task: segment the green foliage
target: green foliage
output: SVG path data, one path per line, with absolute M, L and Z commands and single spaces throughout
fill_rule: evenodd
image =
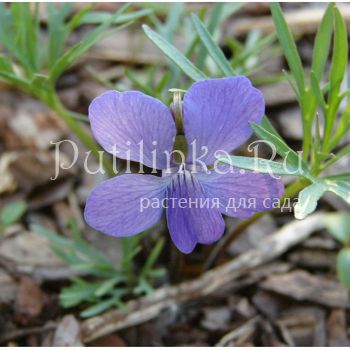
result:
M 318 201 L 327 190 L 327 187 L 325 183 L 321 181 L 317 181 L 305 188 L 299 193 L 298 201 L 294 208 L 295 217 L 300 220 L 303 219 L 313 212 L 314 212 L 317 206 Z
M 69 37 L 73 30 L 85 23 L 91 23 L 91 10 L 94 5 L 90 4 L 78 11 L 72 18 L 68 18 L 73 5 L 69 3 L 56 5 L 52 3 L 46 3 L 48 15 L 47 25 L 48 29 L 47 39 L 43 38 L 40 31 L 38 11 L 38 4 L 33 5 L 29 3 L 13 3 L 8 6 L 0 3 L 0 43 L 4 49 L 0 56 L 0 79 L 9 84 L 17 87 L 39 99 L 58 114 L 69 127 L 98 160 L 100 148 L 91 136 L 82 127 L 79 122 L 87 120 L 86 116 L 80 115 L 66 109 L 59 100 L 55 87 L 57 80 L 83 54 L 99 40 L 123 28 L 133 20 L 149 14 L 151 10 L 125 13 L 129 5 L 123 6 L 113 14 L 97 16 L 93 22 L 98 25 L 95 29 L 91 30 L 83 39 L 71 48 L 66 49 Z M 114 175 L 113 167 L 109 159 L 104 158 L 103 163 L 105 168 L 110 175 Z
M 204 79 L 208 77 L 202 72 L 193 64 L 179 51 L 165 39 L 146 25 L 143 25 L 143 29 L 145 33 L 154 44 L 157 45 L 160 50 L 180 68 L 187 75 L 194 81 Z
M 346 72 L 348 48 L 347 39 L 347 33 L 345 23 L 337 7 L 333 4 L 329 4 L 322 20 L 315 39 L 311 72 L 304 71 L 294 40 L 289 30 L 279 4 L 271 4 L 271 10 L 280 42 L 289 65 L 291 72 L 287 76 L 290 83 L 295 91 L 294 81 L 298 87 L 296 93 L 301 108 L 302 122 L 304 130 L 303 147 L 303 157 L 306 161 L 311 154 L 310 164 L 316 174 L 324 169 L 322 162 L 327 161 L 330 154 L 350 128 L 346 112 L 339 118 L 338 129 L 335 122 L 338 114 L 341 101 L 348 94 L 349 90 L 343 94 L 340 93 L 341 84 L 344 79 Z M 312 134 L 315 118 L 318 108 L 322 111 L 325 122 L 324 131 L 320 138 L 320 142 L 315 142 Z M 326 80 L 327 76 L 325 69 L 330 50 L 332 35 L 334 45 L 330 71 L 325 85 L 321 87 L 321 81 Z M 304 78 L 310 74 L 309 81 Z
M 54 94 L 54 86 L 57 80 L 77 59 L 100 39 L 111 34 L 116 30 L 120 30 L 135 17 L 131 14 L 125 15 L 126 5 L 115 13 L 104 17 L 96 28 L 89 33 L 76 45 L 65 51 L 66 42 L 72 31 L 83 23 L 85 17 L 91 9 L 92 5 L 85 6 L 69 20 L 68 17 L 72 8 L 72 4 L 66 3 L 56 7 L 53 3 L 46 3 L 48 15 L 48 36 L 46 41 L 41 37 L 37 3 L 33 11 L 31 4 L 27 3 L 14 3 L 9 6 L 0 4 L 0 42 L 7 51 L 1 55 L 1 67 L 5 74 L 1 71 L 0 76 L 4 81 L 18 86 L 38 97 L 48 96 L 41 91 L 50 89 L 50 94 Z M 39 74 L 47 79 L 48 84 L 44 87 L 32 79 Z M 107 30 L 116 22 L 121 24 L 111 30 Z M 19 64 L 21 69 L 13 70 L 14 66 Z M 50 95 L 44 102 L 49 103 Z
M 271 3 L 271 13 L 274 21 L 277 34 L 290 68 L 295 79 L 300 93 L 304 93 L 304 72 L 301 61 L 295 42 L 284 17 L 280 5 L 277 3 Z
M 342 284 L 346 289 L 350 290 L 350 248 L 344 248 L 338 253 L 337 262 L 337 274 L 338 278 Z
M 312 62 L 312 66 L 311 70 L 315 75 L 318 81 L 322 79 L 329 52 L 331 42 L 333 26 L 333 6 L 329 5 L 323 17 L 318 31 L 316 35 L 313 52 Z
M 303 167 L 309 175 L 305 176 L 312 184 L 299 193 L 299 199 L 295 212 L 297 218 L 303 218 L 316 209 L 318 199 L 327 191 L 331 191 L 350 203 L 350 185 L 346 182 L 350 178 L 345 174 L 338 174 L 334 176 L 328 176 L 322 179 L 316 177 L 341 158 L 350 152 L 350 146 L 348 145 L 339 150 L 335 155 L 331 153 L 350 128 L 348 114 L 349 106 L 340 115 L 337 127 L 335 122 L 340 108 L 340 104 L 343 98 L 350 93 L 350 89 L 341 95 L 341 84 L 345 77 L 346 71 L 348 50 L 347 41 L 347 35 L 345 23 L 337 7 L 333 4 L 328 5 L 315 39 L 312 64 L 310 73 L 303 69 L 296 45 L 285 20 L 279 4 L 275 3 L 271 5 L 271 11 L 281 45 L 290 68 L 290 72 L 286 75 L 293 88 L 300 104 L 303 128 L 303 157 L 304 163 Z M 322 87 L 320 82 L 327 77 L 325 69 L 330 49 L 332 34 L 334 46 L 330 71 L 328 77 L 329 81 Z M 281 144 L 280 140 L 274 142 L 269 135 L 265 135 L 254 128 L 256 134 L 266 140 L 270 140 L 275 144 L 278 154 Z M 319 125 L 318 110 L 322 111 L 325 122 L 325 127 L 322 135 Z M 297 155 L 293 154 L 292 161 L 296 163 Z M 305 80 L 306 74 L 310 75 L 309 82 Z M 282 144 L 282 152 L 283 150 L 286 146 Z
M 27 205 L 26 202 L 22 201 L 14 201 L 5 206 L 0 212 L 0 232 L 1 232 L 7 227 L 17 222 L 23 216 L 27 209 Z
M 332 213 L 324 216 L 324 220 L 327 228 L 331 235 L 345 247 L 338 252 L 337 263 L 337 272 L 338 278 L 342 284 L 346 289 L 350 290 L 350 213 Z
M 64 237 L 54 232 L 48 230 L 38 225 L 32 225 L 31 230 L 47 238 L 50 242 L 52 250 L 61 258 L 84 277 L 75 277 L 71 279 L 71 285 L 65 287 L 61 290 L 60 299 L 61 305 L 66 308 L 78 306 L 82 306 L 81 317 L 90 317 L 102 312 L 112 307 L 125 307 L 124 303 L 125 299 L 134 295 L 145 294 L 149 293 L 153 291 L 153 284 L 155 280 L 163 275 L 164 270 L 155 267 L 157 261 L 162 250 L 164 243 L 163 239 L 158 240 L 145 261 L 140 271 L 136 267 L 134 263 L 135 257 L 139 254 L 141 249 L 140 242 L 140 236 L 136 236 L 129 239 L 122 239 L 122 254 L 120 266 L 116 267 L 114 263 L 104 254 L 97 249 L 82 237 L 74 221 L 71 221 L 71 237 Z
M 347 174 L 339 174 L 335 177 L 318 178 L 319 174 L 350 152 L 350 146 L 344 147 L 334 155 L 330 153 L 350 128 L 349 116 L 350 103 L 341 115 L 333 140 L 330 135 L 333 131 L 335 117 L 338 112 L 340 103 L 345 95 L 340 95 L 340 87 L 345 74 L 345 68 L 347 64 L 347 35 L 344 21 L 337 7 L 333 4 L 329 5 L 324 15 L 315 39 L 311 72 L 304 70 L 297 48 L 296 44 L 278 3 L 271 3 L 271 11 L 279 41 L 290 68 L 290 72 L 283 72 L 295 92 L 300 105 L 304 135 L 302 152 L 298 153 L 291 149 L 271 125 L 266 117 L 260 125 L 250 124 L 256 135 L 270 144 L 283 159 L 283 164 L 260 159 L 253 159 L 242 157 L 231 157 L 220 161 L 250 170 L 256 170 L 262 172 L 270 172 L 273 168 L 274 174 L 287 175 L 293 174 L 305 178 L 310 185 L 300 193 L 298 203 L 296 207 L 296 217 L 303 218 L 316 209 L 317 202 L 324 192 L 331 191 L 350 203 L 348 179 Z M 245 62 L 237 58 L 237 52 L 242 49 L 242 45 L 234 39 L 229 40 L 231 51 L 236 54 L 230 59 L 226 58 L 221 49 L 214 41 L 213 28 L 206 27 L 200 16 L 192 14 L 191 18 L 203 52 L 203 47 L 224 76 L 230 76 L 236 73 L 244 72 Z M 200 61 L 200 57 L 195 57 L 194 64 L 165 38 L 148 27 L 144 27 L 145 33 L 159 48 L 170 59 L 189 77 L 193 80 L 203 79 L 208 75 L 207 71 L 199 70 L 196 59 Z M 239 53 L 247 61 L 252 60 L 255 54 L 261 51 L 266 42 L 269 46 L 273 41 L 273 36 L 264 38 L 257 42 L 258 34 L 251 32 L 246 43 L 247 48 Z M 326 77 L 325 69 L 330 49 L 332 34 L 334 43 L 331 69 L 329 75 L 329 82 L 322 86 L 320 82 Z M 319 108 L 323 112 L 326 126 L 322 136 L 319 124 L 319 117 L 315 116 Z M 217 14 L 222 10 L 216 7 Z M 235 66 L 239 62 L 239 67 Z
M 332 213 L 324 216 L 324 220 L 326 224 L 326 226 L 328 230 L 335 239 L 341 243 L 346 246 L 350 246 L 350 214 L 348 213 Z
M 196 31 L 201 41 L 207 50 L 209 54 L 220 69 L 224 75 L 228 76 L 236 74 L 235 73 L 229 62 L 219 47 L 218 47 L 209 31 L 206 28 L 199 18 L 194 14 L 192 14 L 192 20 Z
M 150 17 L 155 29 L 147 25 L 143 26 L 145 34 L 164 54 L 168 59 L 168 64 L 165 70 L 160 63 L 142 70 L 126 69 L 126 75 L 137 89 L 170 103 L 170 95 L 166 92 L 180 84 L 186 87 L 191 83 L 187 80 L 181 81 L 182 73 L 194 81 L 211 77 L 220 76 L 222 72 L 226 75 L 240 74 L 251 75 L 262 69 L 269 58 L 280 51 L 275 44 L 275 35 L 263 36 L 258 31 L 252 31 L 244 43 L 239 42 L 231 36 L 223 40 L 227 49 L 232 54 L 229 58 L 224 55 L 223 51 L 216 43 L 216 39 L 220 34 L 220 26 L 225 19 L 241 8 L 243 4 L 217 3 L 210 12 L 204 7 L 195 14 L 185 15 L 186 8 L 182 3 L 171 4 L 164 14 L 165 19 L 162 23 L 154 13 Z M 184 39 L 185 48 L 182 53 L 174 44 L 174 38 L 176 34 Z M 103 82 L 108 87 L 115 87 L 119 90 L 125 90 L 124 86 L 114 84 L 110 82 Z M 156 6 L 151 7 L 156 11 L 162 11 Z M 268 80 L 272 77 L 262 77 L 261 80 Z M 271 79 L 282 79 L 278 76 Z
M 286 163 L 292 167 L 292 171 L 296 172 L 296 174 L 303 176 L 306 178 L 312 178 L 307 167 L 305 163 L 294 150 L 291 149 L 280 136 L 275 134 L 270 131 L 265 129 L 262 125 L 251 123 L 251 126 L 256 135 L 265 140 L 269 142 L 275 149 L 278 154 L 284 159 Z

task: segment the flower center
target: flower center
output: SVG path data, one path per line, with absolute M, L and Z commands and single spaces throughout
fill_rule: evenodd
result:
M 193 165 L 195 164 L 183 163 L 179 163 L 181 164 L 176 164 L 172 167 L 167 169 L 162 170 L 162 176 L 173 176 L 179 174 L 191 175 L 193 173 L 204 172 L 207 170 L 202 168 L 204 167 Z

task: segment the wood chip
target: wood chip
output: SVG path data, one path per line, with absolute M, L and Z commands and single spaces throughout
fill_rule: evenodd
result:
M 233 330 L 229 333 L 224 336 L 216 345 L 217 347 L 230 346 L 238 346 L 250 336 L 255 330 L 256 324 L 260 321 L 260 317 L 256 316 L 239 327 Z
M 331 312 L 327 321 L 328 339 L 328 346 L 333 347 L 350 347 L 350 341 L 347 332 L 347 324 L 345 310 L 339 309 L 333 309 Z
M 345 308 L 349 308 L 349 297 L 346 291 L 338 282 L 327 279 L 324 277 L 314 275 L 302 270 L 296 270 L 289 273 L 271 276 L 261 283 L 259 284 L 263 289 L 275 292 L 292 298 L 300 301 L 307 300 L 327 306 Z
M 17 153 L 15 152 L 8 152 L 2 154 L 0 160 L 0 194 L 8 193 L 12 193 L 16 190 L 18 185 L 15 178 L 12 173 L 10 169 L 10 166 L 12 162 L 14 162 L 17 157 Z
M 229 328 L 231 313 L 230 309 L 225 306 L 221 306 L 223 307 L 208 307 L 203 309 L 204 314 L 204 318 L 201 322 L 201 326 L 209 331 L 226 330 Z
M 289 345 L 298 346 L 319 346 L 321 347 L 326 345 L 325 313 L 324 310 L 318 307 L 297 307 L 293 306 L 284 311 L 282 316 L 276 320 L 276 324 L 280 327 L 285 336 L 290 337 Z
M 51 250 L 48 240 L 36 233 L 32 232 L 20 232 L 22 233 L 4 240 L 0 245 L 0 259 L 4 260 L 13 266 L 13 270 L 17 273 L 31 274 L 34 279 L 38 281 L 63 279 L 77 274 L 73 270 Z
M 83 346 L 80 337 L 80 327 L 79 323 L 73 315 L 65 315 L 62 319 L 58 325 L 54 335 L 53 342 L 53 347 L 79 347 Z
M 305 249 L 301 248 L 289 254 L 287 258 L 291 262 L 295 264 L 300 267 L 311 268 L 316 269 L 327 269 L 334 272 L 336 271 L 336 267 L 337 253 L 332 251 L 312 249 Z

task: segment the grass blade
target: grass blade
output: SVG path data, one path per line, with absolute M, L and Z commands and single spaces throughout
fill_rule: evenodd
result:
M 287 145 L 284 140 L 277 135 L 267 130 L 263 126 L 254 123 L 250 123 L 251 126 L 255 134 L 264 140 L 268 141 L 275 146 L 277 153 L 294 169 L 299 169 L 303 171 L 302 176 L 307 178 L 312 179 L 312 177 L 308 170 L 307 166 L 304 161 L 300 158 L 298 154 Z
M 330 83 L 330 93 L 329 104 L 332 105 L 339 97 L 339 89 L 345 75 L 347 65 L 348 53 L 348 45 L 347 32 L 346 25 L 343 18 L 338 9 L 339 8 L 334 7 L 334 17 L 335 23 L 334 38 L 334 42 L 332 62 L 331 66 L 329 79 Z
M 304 91 L 304 73 L 300 57 L 298 53 L 296 45 L 292 35 L 289 29 L 286 21 L 283 15 L 280 5 L 277 3 L 271 3 L 270 6 L 273 19 L 275 25 L 278 38 L 282 47 L 289 66 L 292 73 L 297 84 L 299 91 L 300 95 L 302 95 Z
M 146 25 L 141 26 L 147 36 L 166 56 L 172 61 L 190 78 L 195 81 L 205 79 L 207 78 L 205 74 L 192 64 L 189 59 L 182 54 L 179 50 L 172 45 L 160 35 L 154 31 Z
M 314 71 L 317 80 L 321 81 L 328 56 L 331 42 L 332 31 L 333 25 L 333 12 L 334 4 L 329 4 L 325 13 L 323 17 L 318 31 L 315 39 L 313 53 L 311 70 Z
M 206 48 L 209 54 L 217 65 L 221 70 L 225 76 L 229 76 L 236 75 L 232 68 L 230 64 L 224 55 L 222 51 L 215 42 L 213 38 L 202 22 L 200 20 L 194 13 L 191 17 L 197 33 L 201 41 Z
M 50 71 L 50 78 L 52 82 L 55 82 L 62 73 L 81 55 L 85 52 L 91 47 L 100 39 L 102 35 L 106 35 L 106 30 L 121 13 L 124 8 L 120 9 L 116 13 L 87 35 L 85 36 L 83 40 L 74 46 L 63 55 L 55 64 Z M 125 27 L 128 23 L 111 30 L 114 32 L 121 29 Z M 107 35 L 112 33 L 110 31 Z

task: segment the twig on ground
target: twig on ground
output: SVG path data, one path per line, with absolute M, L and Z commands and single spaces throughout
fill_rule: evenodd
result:
M 12 340 L 31 335 L 36 334 L 43 333 L 48 331 L 53 330 L 58 326 L 55 322 L 48 322 L 48 323 L 42 326 L 26 328 L 15 330 L 7 333 L 2 337 L 0 339 L 0 344 L 4 344 Z

